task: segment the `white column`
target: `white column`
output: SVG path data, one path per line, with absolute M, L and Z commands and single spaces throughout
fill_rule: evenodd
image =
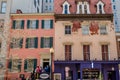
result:
M 97 4 L 97 10 L 96 14 L 97 14 L 101 13 L 99 11 L 99 6 Z
M 79 6 L 80 6 L 78 2 L 77 6 L 77 10 L 76 14 L 79 14 L 80 10 L 79 12 Z
M 102 7 L 102 14 L 105 14 L 104 9 L 103 5 L 104 6 L 103 4 Z
M 86 13 L 84 11 L 84 4 L 82 4 L 82 14 Z
M 87 14 L 90 14 L 90 10 L 88 2 L 86 5 L 87 5 Z

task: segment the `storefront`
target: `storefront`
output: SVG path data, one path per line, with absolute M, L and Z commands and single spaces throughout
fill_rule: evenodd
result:
M 56 79 L 61 80 L 83 80 L 81 79 L 88 80 L 98 79 L 107 80 L 119 80 L 119 72 L 118 68 L 119 70 L 118 65 L 119 61 L 55 61 L 55 65 L 54 78 L 56 80 Z

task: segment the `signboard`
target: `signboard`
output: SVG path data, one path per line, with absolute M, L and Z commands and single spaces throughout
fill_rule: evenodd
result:
M 41 73 L 40 75 L 40 79 L 49 79 L 50 75 L 47 73 Z

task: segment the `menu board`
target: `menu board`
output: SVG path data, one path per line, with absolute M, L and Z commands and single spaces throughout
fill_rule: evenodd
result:
M 98 79 L 99 77 L 99 71 L 95 70 L 91 71 L 93 70 L 85 70 L 87 71 L 83 71 L 83 79 L 96 79 L 94 78 Z

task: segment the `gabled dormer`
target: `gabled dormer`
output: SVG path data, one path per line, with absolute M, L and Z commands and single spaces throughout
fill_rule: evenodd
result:
M 63 9 L 62 14 L 70 14 L 70 3 L 69 5 L 68 1 L 65 1 L 62 5 Z
M 97 13 L 95 14 L 105 14 L 104 7 L 105 4 L 101 1 L 103 0 L 99 0 L 97 4 L 96 3 L 97 9 Z
M 80 1 L 78 2 L 77 3 L 77 12 L 75 13 L 80 14 L 90 14 L 90 12 L 89 3 L 86 1 Z

